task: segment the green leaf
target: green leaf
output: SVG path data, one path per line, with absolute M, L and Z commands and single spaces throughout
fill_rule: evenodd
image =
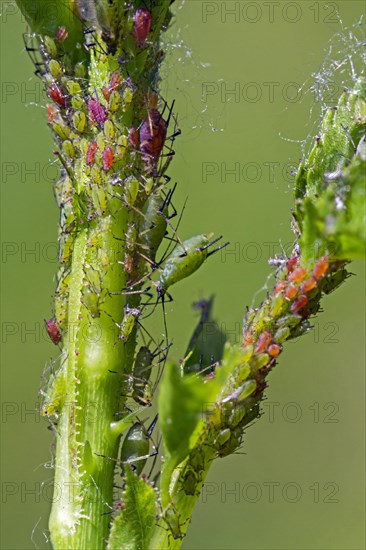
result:
M 83 24 L 77 10 L 76 3 L 72 0 L 16 0 L 17 4 L 33 32 L 39 34 L 43 37 L 48 36 L 53 39 L 60 27 L 64 27 L 67 31 L 68 35 L 63 44 L 63 49 L 70 57 L 74 62 L 81 61 L 88 57 L 86 50 L 82 45 L 84 40 Z
M 113 521 L 110 536 L 107 546 L 108 550 L 147 550 L 155 525 L 157 512 L 156 503 L 156 494 L 154 488 L 147 482 L 136 475 L 128 468 L 126 469 L 127 487 L 124 497 L 124 506 L 120 515 Z

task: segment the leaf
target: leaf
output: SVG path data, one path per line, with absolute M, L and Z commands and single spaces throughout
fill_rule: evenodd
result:
M 126 468 L 127 488 L 124 497 L 124 506 L 120 515 L 116 517 L 112 524 L 110 536 L 107 546 L 108 550 L 147 550 L 149 547 L 149 543 L 154 530 L 157 512 L 156 505 L 156 494 L 154 489 L 150 484 L 133 473 L 131 469 Z
M 166 368 L 160 391 L 159 400 L 159 415 L 165 450 L 170 456 L 175 466 L 185 459 L 193 445 L 195 441 L 190 441 L 192 436 L 198 425 L 201 422 L 208 403 L 211 402 L 216 392 L 216 384 L 209 381 L 207 383 L 200 377 L 193 375 L 182 376 L 180 365 L 168 364 Z

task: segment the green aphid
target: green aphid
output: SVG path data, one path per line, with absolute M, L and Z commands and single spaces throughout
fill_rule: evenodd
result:
M 58 61 L 54 60 L 56 59 L 51 59 L 49 63 L 49 68 L 51 75 L 55 78 L 59 78 L 62 74 L 62 70 L 61 66 Z
M 77 96 L 81 94 L 82 92 L 80 85 L 78 82 L 72 80 L 68 80 L 66 83 L 66 87 L 71 96 Z
M 260 353 L 262 354 L 255 355 L 253 356 L 251 365 L 253 370 L 255 371 L 260 369 L 264 367 L 268 364 L 270 360 L 270 356 L 266 353 Z
M 110 141 L 114 140 L 115 134 L 115 130 L 114 125 L 112 121 L 108 119 L 108 120 L 105 121 L 104 124 L 103 128 L 105 137 Z
M 54 130 L 57 134 L 62 140 L 68 139 L 69 135 L 70 135 L 70 131 L 69 127 L 61 123 L 54 123 L 52 126 Z
M 64 232 L 59 235 L 59 262 L 64 265 L 70 265 L 74 246 L 75 237 L 73 233 L 68 233 Z
M 124 316 L 122 322 L 119 326 L 119 338 L 125 343 L 128 341 L 135 326 L 138 317 L 141 313 L 140 309 L 126 307 L 124 312 Z
M 121 446 L 120 460 L 124 465 L 128 464 L 138 476 L 140 475 L 149 457 L 157 454 L 157 451 L 151 454 L 150 451 L 150 443 L 151 435 L 157 421 L 157 416 L 156 416 L 147 430 L 141 422 L 134 423 L 128 431 Z M 122 470 L 122 475 L 124 472 L 124 467 Z
M 53 58 L 57 56 L 57 48 L 55 43 L 53 39 L 48 36 L 44 36 L 44 45 L 47 52 Z
M 220 431 L 217 436 L 214 442 L 214 446 L 217 448 L 221 447 L 230 439 L 231 433 L 230 429 L 229 428 L 225 428 L 225 429 Z
M 85 103 L 82 97 L 78 95 L 74 95 L 71 100 L 71 104 L 74 109 L 80 109 L 84 107 L 85 109 Z
M 139 181 L 133 176 L 128 177 L 124 182 L 125 194 L 125 198 L 128 205 L 134 205 L 135 201 L 136 201 L 139 189 Z
M 76 130 L 81 133 L 84 131 L 86 123 L 86 117 L 85 113 L 79 110 L 75 111 L 72 117 L 73 123 L 75 130 Z
M 132 382 L 132 398 L 139 404 L 143 406 L 150 405 L 151 403 L 151 393 L 149 381 L 151 376 L 152 368 L 152 364 L 154 356 L 146 346 L 142 346 L 136 356 L 134 363 L 132 375 L 133 375 Z
M 82 302 L 89 312 L 92 318 L 96 318 L 100 317 L 99 300 L 99 294 L 89 286 L 88 286 L 83 289 L 82 296 Z
M 227 244 L 227 243 L 208 253 L 208 248 L 218 241 L 221 237 L 211 241 L 213 233 L 195 236 L 183 242 L 183 246 L 179 245 L 175 248 L 171 255 L 165 260 L 163 269 L 157 285 L 158 298 L 163 297 L 171 286 L 184 279 L 197 271 L 206 259 L 215 252 Z
M 128 105 L 129 104 L 132 102 L 134 93 L 132 88 L 130 87 L 126 87 L 123 93 L 123 99 L 124 103 Z
M 246 413 L 246 409 L 244 405 L 242 403 L 238 403 L 232 410 L 228 420 L 228 423 L 231 428 L 234 428 L 240 424 L 244 417 Z
M 62 149 L 66 156 L 67 156 L 70 158 L 74 158 L 75 156 L 75 150 L 71 141 L 69 140 L 65 140 L 62 144 Z
M 282 343 L 286 341 L 290 336 L 290 331 L 289 327 L 282 327 L 284 328 L 280 328 L 275 332 L 274 337 L 274 341 L 280 343 Z
M 270 314 L 272 318 L 276 318 L 281 313 L 283 306 L 284 302 L 284 298 L 282 294 L 278 294 L 272 298 L 272 300 Z
M 186 495 L 193 496 L 196 494 L 197 490 L 197 485 L 199 481 L 196 474 L 194 470 L 190 468 L 188 468 L 186 472 L 184 474 L 182 481 L 182 487 Z
M 148 197 L 142 210 L 144 217 L 140 226 L 140 243 L 144 249 L 144 254 L 148 257 L 151 262 L 155 262 L 156 255 L 159 247 L 163 239 L 167 229 L 168 202 L 158 195 L 153 194 Z
M 117 90 L 113 90 L 110 95 L 109 102 L 109 106 L 111 113 L 117 112 L 121 104 L 121 98 L 120 94 Z
M 223 457 L 227 456 L 233 453 L 239 446 L 241 442 L 242 432 L 241 428 L 237 427 L 230 431 L 230 436 L 228 440 L 218 449 L 218 456 Z
M 282 317 L 281 317 L 277 320 L 276 324 L 279 328 L 288 327 L 292 328 L 299 324 L 303 318 L 299 315 L 293 315 L 289 314 Z

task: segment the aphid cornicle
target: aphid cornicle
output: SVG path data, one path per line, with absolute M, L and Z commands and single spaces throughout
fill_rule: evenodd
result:
M 174 249 L 171 255 L 165 260 L 163 269 L 160 277 L 157 283 L 157 291 L 159 299 L 167 293 L 168 288 L 174 284 L 187 277 L 199 269 L 207 257 L 228 244 L 227 242 L 209 253 L 208 248 L 218 241 L 221 237 L 211 241 L 213 233 L 195 236 L 185 241 Z
M 146 429 L 142 422 L 135 422 L 128 431 L 121 446 L 120 459 L 122 463 L 129 464 L 136 474 L 140 475 L 145 465 L 148 458 L 157 454 L 156 450 L 152 453 L 150 453 L 150 441 L 151 435 L 158 418 L 157 415 L 153 420 L 150 426 Z

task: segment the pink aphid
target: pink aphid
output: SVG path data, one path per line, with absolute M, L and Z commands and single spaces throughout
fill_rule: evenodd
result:
M 114 153 L 112 148 L 110 147 L 106 147 L 103 152 L 103 170 L 106 171 L 110 170 L 112 168 L 114 161 Z
M 133 34 L 135 38 L 137 46 L 140 48 L 144 47 L 146 40 L 151 28 L 151 14 L 149 10 L 141 7 L 136 10 L 133 20 L 134 22 L 133 30 Z
M 86 161 L 89 166 L 93 165 L 95 161 L 95 155 L 98 148 L 97 142 L 94 139 L 89 145 L 86 157 Z
M 90 96 L 88 103 L 88 108 L 89 116 L 90 120 L 97 123 L 102 127 L 104 123 L 108 118 L 107 110 L 100 102 L 96 97 Z
M 60 26 L 57 31 L 55 36 L 55 40 L 60 43 L 64 42 L 68 36 L 68 32 L 65 26 Z

